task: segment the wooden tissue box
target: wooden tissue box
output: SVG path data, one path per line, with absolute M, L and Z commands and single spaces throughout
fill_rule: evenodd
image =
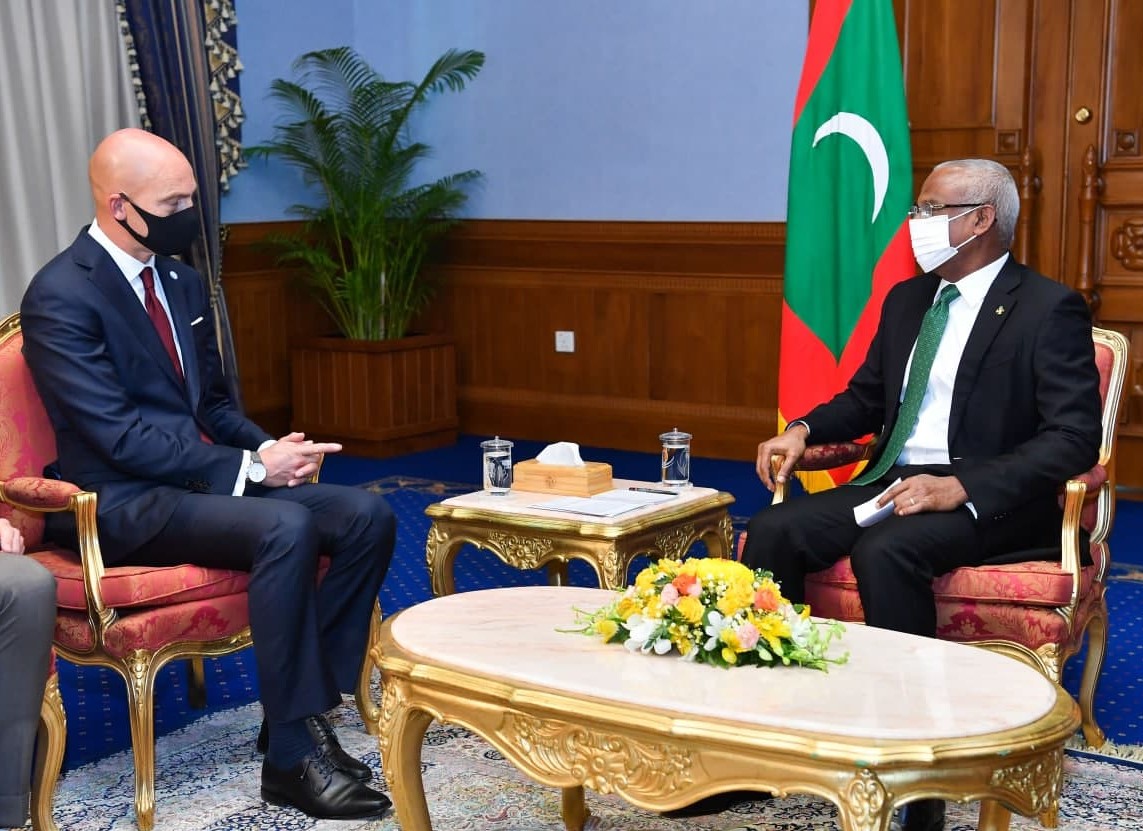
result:
M 586 497 L 612 489 L 612 468 L 610 464 L 597 462 L 587 462 L 582 466 L 543 464 L 534 459 L 520 461 L 514 465 L 512 489 L 524 491 Z

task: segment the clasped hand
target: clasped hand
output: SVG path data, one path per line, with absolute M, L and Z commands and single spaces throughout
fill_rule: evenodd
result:
M 266 468 L 267 475 L 263 484 L 268 487 L 295 487 L 309 481 L 318 470 L 324 454 L 341 452 L 342 444 L 330 442 L 314 442 L 305 438 L 305 433 L 293 432 L 279 439 L 259 452 L 260 457 Z

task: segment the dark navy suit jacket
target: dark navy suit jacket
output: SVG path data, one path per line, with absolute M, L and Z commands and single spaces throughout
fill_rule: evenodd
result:
M 217 345 L 212 308 L 204 281 L 196 271 L 171 258 L 156 256 L 155 269 L 166 296 L 183 359 L 185 382 L 181 381 L 137 295 L 110 255 L 84 229 L 73 243 L 39 271 L 27 289 L 21 307 L 24 354 L 56 433 L 61 477 L 97 494 L 101 546 L 106 561 L 113 562 L 154 537 L 166 524 L 179 499 L 188 492 L 231 494 L 240 469 L 243 449 L 254 449 L 271 437 L 241 414 L 229 397 Z
M 1101 408 L 1089 310 L 1080 294 L 1031 270 L 1009 257 L 988 291 L 966 345 L 954 382 L 948 437 L 951 465 L 976 509 L 983 528 L 1014 513 L 1026 517 L 1058 517 L 1057 490 L 1065 480 L 1088 470 L 1098 460 Z M 844 391 L 804 416 L 813 444 L 850 440 L 867 434 L 880 435 L 882 448 L 896 420 L 906 366 L 925 313 L 934 300 L 940 277 L 929 273 L 896 284 L 884 300 L 879 326 L 866 358 Z

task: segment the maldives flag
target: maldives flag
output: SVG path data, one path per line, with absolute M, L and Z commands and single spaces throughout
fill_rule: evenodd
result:
M 787 238 L 779 374 L 779 429 L 843 389 L 863 359 L 875 331 L 883 298 L 893 284 L 916 273 L 908 238 L 907 211 L 912 199 L 912 167 L 902 71 L 891 0 L 817 0 L 795 105 L 788 196 Z M 799 474 L 808 490 L 820 490 L 848 480 L 856 470 L 851 466 L 840 470 Z

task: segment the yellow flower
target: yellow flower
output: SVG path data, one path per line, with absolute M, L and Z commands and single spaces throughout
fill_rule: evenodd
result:
M 752 621 L 759 632 L 761 638 L 765 639 L 772 650 L 776 652 L 781 651 L 781 646 L 780 642 L 782 638 L 789 638 L 791 634 L 790 628 L 780 614 L 764 614 L 762 615 L 754 616 Z
M 696 597 L 687 595 L 680 598 L 675 607 L 684 618 L 691 624 L 697 624 L 701 622 L 704 610 L 702 602 Z
M 644 569 L 636 576 L 635 587 L 640 594 L 645 593 L 653 589 L 656 574 L 654 568 L 650 567 Z
M 657 594 L 646 599 L 643 608 L 643 615 L 647 618 L 659 618 L 662 614 L 662 605 Z
M 731 627 L 727 627 L 721 631 L 719 638 L 725 645 L 736 652 L 742 651 L 741 643 L 735 630 Z
M 595 627 L 597 633 L 603 638 L 604 642 L 610 642 L 618 631 L 618 623 L 614 620 L 610 618 L 605 618 L 596 622 Z
M 684 570 L 688 564 L 693 564 L 694 573 L 705 583 L 718 582 L 729 584 L 742 582 L 752 585 L 754 574 L 748 567 L 737 561 L 717 558 L 690 559 L 684 565 Z
M 617 608 L 617 613 L 620 618 L 625 621 L 629 619 L 632 615 L 642 612 L 642 604 L 637 598 L 624 596 L 618 601 Z
M 721 656 L 727 663 L 732 665 L 737 663 L 737 654 L 731 647 L 724 647 L 721 651 Z
M 670 638 L 680 655 L 685 655 L 690 652 L 694 645 L 694 642 L 688 638 L 684 632 L 678 631 L 673 631 Z
M 752 606 L 754 598 L 754 591 L 751 582 L 733 582 L 728 585 L 724 594 L 718 600 L 716 604 L 717 608 L 723 615 L 730 617 L 742 610 Z

